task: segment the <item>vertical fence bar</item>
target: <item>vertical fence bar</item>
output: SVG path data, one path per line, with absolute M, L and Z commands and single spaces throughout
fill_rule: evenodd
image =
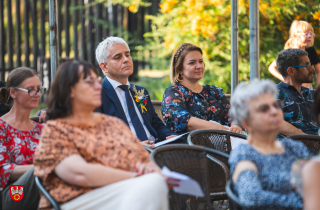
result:
M 70 28 L 69 21 L 69 2 L 70 1 L 66 0 L 64 2 L 64 22 L 65 38 L 65 49 L 66 57 L 69 57 L 70 55 L 70 39 L 69 26 Z
M 116 8 L 117 8 L 116 20 L 117 24 L 117 35 L 118 37 L 122 37 L 123 35 L 122 36 L 123 32 L 122 34 L 123 29 L 122 25 L 123 21 L 122 23 L 123 17 L 123 6 L 120 4 L 118 4 Z
M 16 0 L 16 36 L 15 34 L 16 38 L 16 63 L 17 67 L 18 67 L 22 66 L 21 57 L 21 31 L 20 14 L 20 0 Z
M 33 47 L 33 68 L 36 69 L 37 69 L 37 59 L 39 52 L 38 34 L 37 33 L 37 0 L 33 0 L 33 7 L 30 3 L 30 0 L 29 0 L 29 4 L 28 4 L 31 11 L 32 21 L 33 25 L 32 29 Z
M 28 67 L 30 66 L 29 53 L 30 55 L 29 44 L 29 27 L 23 27 L 24 29 L 24 50 L 25 58 L 24 65 Z M 28 4 L 27 0 L 25 0 L 24 3 L 24 26 L 28 26 L 29 24 L 29 17 L 28 12 L 29 14 Z
M 4 42 L 5 38 L 4 23 L 4 5 L 3 1 L 0 1 L 0 72 L 1 70 L 0 79 L 2 81 L 4 81 L 5 73 L 5 63 L 4 59 L 5 53 L 5 46 Z
M 252 80 L 255 78 L 260 78 L 260 74 L 259 55 L 259 0 L 250 0 L 249 11 L 250 18 L 249 22 L 250 26 L 250 80 Z
M 101 31 L 101 27 L 100 20 L 102 19 L 101 14 L 101 10 L 103 6 L 102 4 L 96 4 L 95 7 L 95 20 L 96 18 L 95 25 L 95 40 L 94 49 L 98 46 L 99 42 L 103 41 L 102 40 L 101 35 L 102 35 Z M 96 60 L 95 62 L 96 66 L 98 64 Z
M 77 9 L 73 9 L 72 13 L 72 17 L 73 33 L 73 44 L 74 58 L 77 59 L 78 59 L 79 55 L 78 54 L 78 16 L 79 18 Z M 72 6 L 74 7 L 78 6 L 78 4 L 77 0 L 72 0 Z
M 40 6 L 41 10 L 40 15 L 41 19 L 40 17 L 40 26 L 41 24 L 40 28 L 41 44 L 41 56 L 45 56 L 46 54 L 46 40 L 45 23 L 45 1 L 47 0 L 41 0 Z
M 93 9 L 91 5 L 88 9 L 88 32 L 88 38 L 87 42 L 88 48 L 88 61 L 92 64 L 94 64 L 94 51 L 93 47 L 94 43 L 93 24 L 92 17 L 93 19 Z
M 58 56 L 61 57 L 62 52 L 62 48 L 61 39 L 62 41 L 61 33 L 62 29 L 61 18 L 61 0 L 56 0 L 56 5 L 57 11 L 56 11 L 57 27 L 57 42 L 58 46 L 57 50 L 58 52 Z
M 87 60 L 86 44 L 85 33 L 85 13 L 84 4 L 84 0 L 81 0 L 81 52 L 82 56 L 81 56 L 83 60 Z
M 102 9 L 102 18 L 104 21 L 104 23 L 102 29 L 102 38 L 104 39 L 108 37 L 109 33 L 108 26 L 109 28 L 108 15 L 108 8 L 104 6 Z
M 114 8 L 113 10 L 114 7 L 111 1 L 108 1 L 108 18 L 109 32 L 109 36 L 114 36 L 114 32 L 113 17 L 113 12 Z
M 231 0 L 231 93 L 232 95 L 234 91 L 239 82 L 238 77 L 239 72 L 238 65 L 239 50 L 238 43 L 238 0 Z
M 56 8 L 57 10 L 56 0 L 49 0 L 49 18 L 50 36 L 50 58 L 51 82 L 51 84 L 58 64 L 58 56 L 56 44 L 57 42 L 56 31 L 57 33 L 56 16 Z
M 12 30 L 13 26 L 12 19 L 12 11 L 11 0 L 7 0 L 7 15 L 8 19 L 7 26 L 7 33 L 8 39 L 7 37 L 8 49 L 8 68 L 11 70 L 13 67 L 13 47 L 12 36 L 13 38 Z
M 78 23 L 78 9 L 73 9 L 72 14 L 73 30 L 73 42 L 74 58 L 77 59 L 78 59 L 78 33 L 77 29 Z M 77 0 L 72 0 L 72 6 L 75 7 L 79 4 L 78 3 Z

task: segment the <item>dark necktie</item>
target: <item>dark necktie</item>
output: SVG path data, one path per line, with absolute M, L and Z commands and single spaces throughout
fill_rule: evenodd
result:
M 121 85 L 117 87 L 120 87 L 124 92 L 125 90 L 125 95 L 127 104 L 127 108 L 131 119 L 132 124 L 136 132 L 137 137 L 142 141 L 147 140 L 148 140 L 146 133 L 140 120 L 137 114 L 133 103 L 132 98 L 129 92 L 129 86 L 127 85 Z

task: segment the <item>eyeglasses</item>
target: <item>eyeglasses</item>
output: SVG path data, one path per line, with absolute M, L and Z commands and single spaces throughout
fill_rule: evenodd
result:
M 316 34 L 314 33 L 310 33 L 304 32 L 306 33 L 297 33 L 295 34 L 304 35 L 306 37 L 310 37 L 315 38 Z
M 311 66 L 311 62 L 308 62 L 307 65 L 293 66 L 289 66 L 292 67 L 305 67 L 310 68 Z M 286 70 L 290 67 L 288 67 L 284 70 Z
M 41 95 L 42 94 L 46 91 L 46 88 L 42 87 L 41 87 L 38 89 L 26 89 L 17 87 L 13 87 L 16 89 L 21 90 L 28 93 L 29 96 L 32 97 L 36 96 L 39 91 Z
M 275 102 L 271 105 L 265 104 L 260 105 L 257 109 L 258 112 L 265 113 L 269 112 L 271 110 L 271 106 L 272 106 L 277 109 L 282 109 L 283 107 L 283 102 L 281 101 L 277 101 Z
M 85 79 L 83 81 L 87 83 L 91 86 L 94 87 L 94 86 L 97 81 L 100 85 L 102 81 L 102 78 L 100 76 L 96 79 L 94 79 L 90 76 Z

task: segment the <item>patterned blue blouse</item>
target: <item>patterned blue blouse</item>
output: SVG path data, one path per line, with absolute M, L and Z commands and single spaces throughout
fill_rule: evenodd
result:
M 287 84 L 283 82 L 281 82 L 277 85 L 278 91 L 277 99 L 284 102 L 283 112 L 285 121 L 291 124 L 305 133 L 308 134 L 318 135 L 319 126 L 315 117 L 311 110 L 311 108 L 314 102 L 313 93 L 315 91 L 304 87 L 301 87 L 302 94 L 300 95 L 297 89 L 293 86 Z
M 301 198 L 294 190 L 290 184 L 290 172 L 293 162 L 299 157 L 305 157 L 310 155 L 306 147 L 300 142 L 286 138 L 281 141 L 285 149 L 285 152 L 281 154 L 268 155 L 264 155 L 258 152 L 249 144 L 244 144 L 240 145 L 235 149 L 231 151 L 229 160 L 231 175 L 233 174 L 236 164 L 242 160 L 248 160 L 253 162 L 258 168 L 258 174 L 251 170 L 245 170 L 240 174 L 236 184 L 233 186 L 236 192 L 242 205 L 247 209 L 281 210 L 284 209 L 301 209 L 303 205 Z
M 226 125 L 230 126 L 231 123 L 228 112 L 230 107 L 229 101 L 228 100 L 223 93 L 221 88 L 213 86 L 208 85 L 204 85 L 203 89 L 200 93 L 196 93 L 190 90 L 186 87 L 180 84 L 175 85 L 167 88 L 163 96 L 162 107 L 162 112 L 164 123 L 172 130 L 179 134 L 183 133 L 188 132 L 187 124 L 191 116 L 201 119 L 209 121 L 210 120 L 218 122 L 222 125 Z

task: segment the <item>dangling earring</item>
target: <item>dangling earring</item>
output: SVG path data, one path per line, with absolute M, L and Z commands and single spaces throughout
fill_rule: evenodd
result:
M 179 74 L 179 79 L 182 80 L 183 80 L 183 78 L 181 74 Z

